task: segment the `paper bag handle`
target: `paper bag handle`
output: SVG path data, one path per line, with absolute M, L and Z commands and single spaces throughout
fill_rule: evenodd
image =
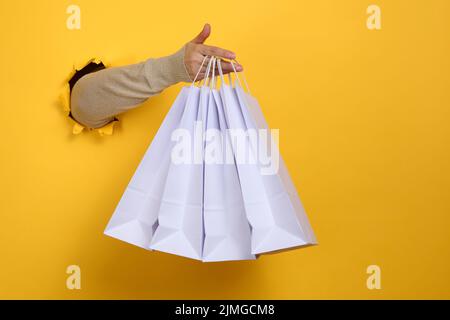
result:
M 234 65 L 233 61 L 235 61 L 237 63 L 239 62 L 235 59 L 234 59 L 230 61 L 232 67 L 235 74 L 236 78 L 237 79 L 240 86 L 242 87 L 242 85 L 240 81 L 240 79 Z M 247 82 L 243 70 L 241 73 L 244 81 L 245 86 L 248 92 L 249 94 L 250 92 L 250 90 Z
M 200 81 L 200 85 L 210 86 L 211 90 L 216 88 L 216 78 L 219 78 L 215 74 L 216 63 L 218 69 L 220 78 L 222 83 L 225 83 L 223 75 L 223 71 L 221 67 L 221 59 L 217 57 L 213 56 L 208 56 L 207 54 L 204 58 L 191 85 L 192 86 L 194 85 L 202 69 L 205 62 L 208 57 L 210 58 L 207 67 L 204 78 Z M 236 78 L 240 86 L 242 87 L 242 85 L 234 64 L 233 61 L 237 63 L 239 62 L 235 59 L 230 61 L 231 65 Z M 246 88 L 249 94 L 250 90 L 243 71 L 242 71 L 242 77 Z M 231 76 L 231 73 L 228 73 L 229 82 L 232 87 L 233 84 Z M 210 73 L 212 74 L 211 78 L 209 77 Z M 210 69 L 212 65 L 212 70 Z
M 199 74 L 200 74 L 200 72 L 208 56 L 205 56 L 203 59 L 203 60 L 195 76 L 193 81 L 192 82 L 191 86 L 193 86 L 197 79 Z
M 223 71 L 221 65 L 221 59 L 219 58 L 217 58 L 217 62 L 219 74 L 221 79 L 222 83 L 225 83 L 223 75 Z M 233 62 L 233 60 L 229 60 L 233 69 L 235 76 L 240 86 L 242 87 L 242 85 L 239 77 Z M 242 73 L 244 82 L 248 93 L 250 93 L 250 90 L 244 75 L 242 71 Z M 229 83 L 231 87 L 233 84 L 231 76 L 231 73 L 228 73 Z M 238 63 L 237 60 L 234 60 L 237 64 Z

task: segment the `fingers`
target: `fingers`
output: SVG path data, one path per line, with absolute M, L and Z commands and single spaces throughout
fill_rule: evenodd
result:
M 234 72 L 233 68 L 230 62 L 221 61 L 221 67 L 223 74 L 228 74 L 226 73 Z M 207 73 L 206 72 L 207 68 L 207 64 L 205 61 L 205 63 L 200 70 L 199 76 L 201 74 Z M 243 69 L 242 65 L 234 63 L 234 66 L 237 72 L 239 72 L 243 71 Z M 218 75 L 219 74 L 219 70 L 217 64 L 216 65 L 215 70 L 215 74 Z M 210 73 L 212 72 L 212 68 L 210 68 Z M 195 71 L 198 72 L 198 70 Z
M 197 71 L 202 65 L 202 69 L 200 70 L 206 70 L 207 67 L 210 62 L 211 58 L 211 56 L 207 56 L 206 58 L 204 57 L 200 60 L 196 60 L 197 67 Z M 233 71 L 233 69 L 231 63 L 227 61 L 223 60 L 221 60 L 221 66 L 223 71 Z M 242 71 L 242 65 L 236 62 L 233 62 L 234 66 L 236 69 L 236 71 Z M 216 70 L 218 69 L 217 64 L 218 66 L 218 60 L 216 60 Z M 203 66 L 202 64 L 203 61 Z
M 211 32 L 211 27 L 209 24 L 205 24 L 202 30 L 191 42 L 198 44 L 203 44 L 209 36 Z
M 228 59 L 235 59 L 236 57 L 235 53 L 231 51 L 217 47 L 213 46 L 203 45 L 203 44 L 199 46 L 200 53 L 204 55 L 215 56 Z
M 233 68 L 230 62 L 222 61 L 221 60 L 221 64 L 222 70 L 224 74 L 232 72 L 234 72 Z M 243 66 L 237 63 L 234 63 L 234 66 L 237 72 L 239 72 L 243 71 Z
M 234 71 L 230 62 L 221 61 L 221 65 L 222 71 L 224 75 L 230 73 L 234 72 Z M 206 77 L 207 65 L 204 65 L 200 70 L 197 77 L 197 81 L 204 79 Z M 235 63 L 234 65 L 237 72 L 239 72 L 243 71 L 243 69 L 242 65 L 238 64 Z M 217 64 L 214 70 L 215 76 L 218 77 L 219 75 L 219 70 Z M 212 75 L 212 68 L 210 68 L 209 73 L 209 77 L 213 76 Z

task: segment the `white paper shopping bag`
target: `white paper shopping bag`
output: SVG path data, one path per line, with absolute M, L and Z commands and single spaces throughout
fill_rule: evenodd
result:
M 316 243 L 315 237 L 290 179 L 285 168 L 271 172 L 266 170 L 260 162 L 260 152 L 259 129 L 267 129 L 267 127 L 258 127 L 253 116 L 248 110 L 248 98 L 242 96 L 243 92 L 238 85 L 234 89 L 231 85 L 223 84 L 221 88 L 221 94 L 229 127 L 232 130 L 245 132 L 246 136 L 244 146 L 232 143 L 237 163 L 238 170 L 247 217 L 252 227 L 252 254 L 258 254 Z M 268 141 L 265 143 L 271 146 L 271 151 L 274 156 L 272 160 L 276 161 L 279 154 L 277 148 L 270 139 L 270 134 L 266 134 Z M 279 168 L 284 167 L 279 160 Z
M 200 88 L 194 86 L 195 79 L 191 87 L 192 92 L 186 103 L 185 109 L 178 130 L 172 134 L 179 138 L 177 145 L 172 149 L 171 160 L 158 215 L 158 225 L 150 245 L 151 249 L 187 257 L 203 261 L 204 230 L 203 211 L 204 185 L 204 164 L 203 160 L 204 146 L 203 142 L 210 94 L 210 89 L 206 84 Z M 205 84 L 208 82 L 209 71 L 212 66 L 213 59 L 210 59 L 206 70 Z
M 104 233 L 110 236 L 149 250 L 150 243 L 157 225 L 158 214 L 163 190 L 165 183 L 170 162 L 170 156 L 173 145 L 171 142 L 171 133 L 179 126 L 188 98 L 192 93 L 191 88 L 185 87 L 181 91 L 168 113 L 130 181 L 113 214 L 106 228 Z
M 278 162 L 278 174 L 271 175 L 271 174 L 266 175 L 268 179 L 268 185 L 282 185 L 281 189 L 283 189 L 289 197 L 290 202 L 293 207 L 291 207 L 295 212 L 301 229 L 304 235 L 306 244 L 317 244 L 316 238 L 308 219 L 305 211 L 295 187 L 290 176 L 281 154 L 277 150 Z M 242 113 L 248 129 L 263 130 L 270 130 L 257 100 L 248 93 L 244 91 L 238 82 L 236 84 L 234 89 L 237 97 L 240 104 Z M 268 144 L 278 149 L 277 144 L 270 140 L 272 136 L 268 135 Z M 266 172 L 270 172 L 272 170 L 266 170 Z
M 150 245 L 151 249 L 165 252 L 200 260 L 202 259 L 203 230 L 202 211 L 203 185 L 203 162 L 193 163 L 192 158 L 194 154 L 193 146 L 188 146 L 189 149 L 179 150 L 186 153 L 174 154 L 179 151 L 176 147 L 172 149 L 171 158 L 162 196 L 158 214 L 158 224 Z M 186 134 L 185 140 L 196 141 L 190 138 L 202 134 L 202 128 L 197 126 L 197 121 L 201 120 L 204 105 L 200 105 L 200 91 L 198 87 L 191 87 L 192 93 L 189 97 L 178 130 L 182 134 Z M 180 164 L 174 157 L 179 157 Z
M 246 215 L 236 165 L 234 161 L 227 162 L 224 153 L 227 135 L 226 131 L 227 127 L 223 111 L 222 103 L 219 93 L 213 86 L 210 95 L 208 107 L 205 139 L 204 162 L 204 199 L 203 208 L 205 235 L 203 257 L 203 261 L 251 260 L 256 258 L 251 252 L 251 231 Z M 212 83 L 214 86 L 214 74 Z

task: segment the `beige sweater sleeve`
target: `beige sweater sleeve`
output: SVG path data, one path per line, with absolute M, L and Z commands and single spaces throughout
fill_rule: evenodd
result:
M 187 82 L 191 81 L 184 64 L 184 51 L 185 46 L 173 55 L 154 59 L 149 59 L 140 63 L 126 66 L 109 68 L 85 75 L 77 81 L 71 92 L 71 115 L 80 123 L 90 128 L 98 128 L 103 126 L 113 120 L 114 116 L 136 107 L 150 97 L 159 93 L 169 86 L 182 81 Z

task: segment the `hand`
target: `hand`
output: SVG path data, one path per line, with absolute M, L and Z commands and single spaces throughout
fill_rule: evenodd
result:
M 191 41 L 186 44 L 184 60 L 185 65 L 191 80 L 193 80 L 201 66 L 205 56 L 215 56 L 226 59 L 234 60 L 236 56 L 233 52 L 218 47 L 210 46 L 203 44 L 209 36 L 211 32 L 211 27 L 209 24 L 205 24 L 202 31 Z M 226 61 L 221 60 L 221 65 L 223 73 L 226 74 L 234 71 L 233 70 L 231 63 Z M 209 59 L 206 59 L 196 80 L 200 80 L 204 78 Z M 239 63 L 234 63 L 237 72 L 243 71 L 243 67 Z M 218 73 L 216 65 L 216 75 Z

